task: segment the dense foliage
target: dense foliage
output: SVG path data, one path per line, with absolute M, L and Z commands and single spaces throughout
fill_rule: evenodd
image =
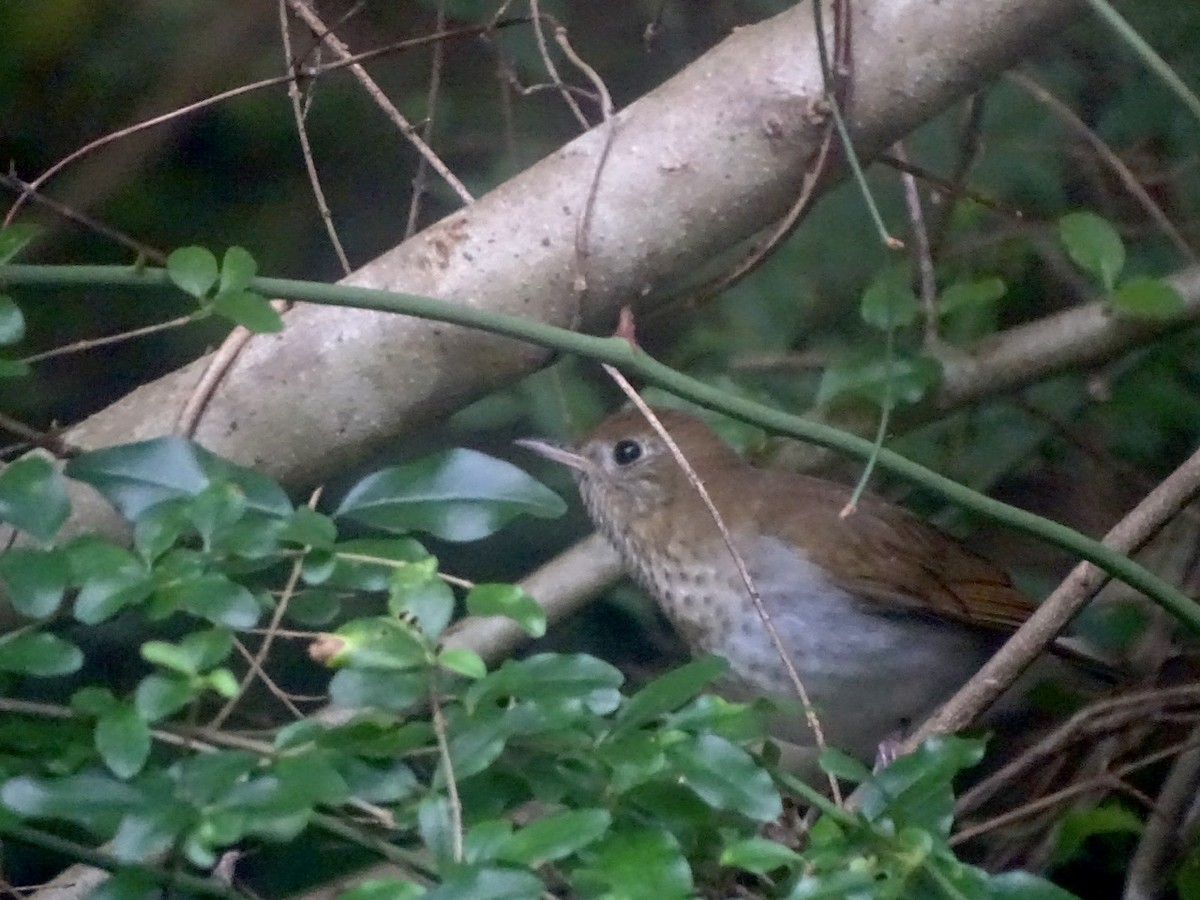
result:
M 0 520 L 22 534 L 0 554 L 0 582 L 11 611 L 0 639 L 0 831 L 5 882 L 33 886 L 78 860 L 115 870 L 100 896 L 296 894 L 330 882 L 352 899 L 544 896 L 1065 897 L 1065 891 L 1032 874 L 991 874 L 956 855 L 954 796 L 986 746 L 979 739 L 938 739 L 876 774 L 832 751 L 822 765 L 860 793 L 843 809 L 779 769 L 763 728 L 768 704 L 736 705 L 701 692 L 721 671 L 720 660 L 698 660 L 663 674 L 664 635 L 646 602 L 619 587 L 597 611 L 520 657 L 495 663 L 445 638 L 458 614 L 505 616 L 539 639 L 547 628 L 540 607 L 512 582 L 583 527 L 558 495 L 499 457 L 513 433 L 574 436 L 614 404 L 617 391 L 584 360 L 572 358 L 479 400 L 427 434 L 397 436 L 402 465 L 371 463 L 313 499 L 179 437 L 75 453 L 56 444 L 57 429 L 197 354 L 236 324 L 264 334 L 284 327 L 278 311 L 250 285 L 258 270 L 331 281 L 340 273 L 315 208 L 281 85 L 226 101 L 83 158 L 47 184 L 46 195 L 142 242 L 142 253 L 35 204 L 0 235 L 0 261 L 143 264 L 158 247 L 172 286 L 156 292 L 0 289 L 0 426 L 20 427 L 0 469 Z M 677 300 L 637 322 L 645 348 L 723 391 L 886 437 L 888 446 L 960 481 L 1098 535 L 1196 446 L 1200 430 L 1200 351 L 1190 297 L 1170 279 L 1195 262 L 1199 120 L 1166 80 L 1148 75 L 1134 44 L 1092 17 L 1065 33 L 1023 68 L 910 135 L 902 154 L 918 167 L 924 223 L 906 205 L 898 160 L 870 168 L 866 182 L 888 228 L 925 255 L 890 252 L 872 229 L 859 186 L 833 189 L 754 273 L 709 302 L 693 304 L 697 284 L 671 285 Z M 217 17 L 208 4 L 143 5 L 60 0 L 0 6 L 0 146 L 25 181 L 99 134 L 280 69 L 272 15 L 236 3 Z M 366 48 L 449 27 L 475 27 L 434 62 L 428 44 L 385 57 L 382 83 L 477 196 L 567 140 L 578 128 L 547 80 L 539 43 L 523 23 L 478 37 L 502 3 L 430 2 L 323 8 Z M 306 126 L 334 218 L 356 263 L 397 242 L 417 178 L 412 227 L 435 220 L 459 203 L 346 78 L 312 84 Z M 622 105 L 676 73 L 730 30 L 786 3 L 544 3 Z M 1082 896 L 1117 896 L 1169 760 L 1139 736 L 1110 767 L 1144 779 L 1063 815 L 1037 863 Z M 949 391 L 960 363 L 1087 302 L 1145 335 L 1081 367 L 1048 366 L 959 400 Z M 1030 594 L 1043 597 L 1074 561 L 995 532 L 918 484 L 902 499 L 1006 563 Z M 1121 10 L 1185 85 L 1200 85 L 1200 7 L 1139 0 Z M 1119 654 L 1163 624 L 1140 598 L 1119 593 L 1079 624 L 1090 639 Z M 67 529 L 69 479 L 92 487 L 125 520 L 129 539 Z M 1195 527 L 1180 521 L 1156 559 L 1168 582 L 1194 585 Z M 1180 898 L 1200 897 L 1200 854 L 1189 829 L 1163 877 Z M 131 342 L 42 359 L 41 352 L 178 316 L 179 326 Z M 722 419 L 721 430 L 747 452 L 788 457 L 795 449 L 764 444 L 763 431 Z M 746 248 L 733 248 L 696 282 L 733 268 Z

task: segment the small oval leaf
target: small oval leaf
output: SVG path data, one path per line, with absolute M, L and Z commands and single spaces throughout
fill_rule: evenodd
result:
M 44 618 L 50 615 L 58 608 L 69 581 L 69 566 L 65 555 L 57 550 L 42 550 L 19 547 L 14 547 L 0 554 L 0 580 L 14 608 L 23 615 L 32 618 Z
M 280 314 L 264 296 L 248 291 L 236 291 L 229 293 L 220 293 L 213 302 L 213 308 L 215 312 L 255 333 L 276 333 L 283 330 L 284 323 Z
M 217 481 L 234 485 L 243 493 L 247 509 L 272 517 L 290 516 L 294 509 L 285 492 L 269 477 L 257 471 L 230 463 L 195 443 L 179 437 L 167 437 L 101 449 L 80 455 L 67 463 L 66 474 L 94 486 L 129 520 L 136 521 L 143 512 L 164 500 L 195 496 Z
M 227 249 L 222 261 L 220 277 L 219 293 L 223 294 L 246 289 L 257 273 L 257 262 L 249 252 L 240 246 L 232 246 Z
M 0 346 L 7 346 L 17 343 L 25 337 L 25 320 L 22 312 L 10 296 L 0 294 Z
M 472 450 L 457 449 L 431 456 L 409 465 L 385 469 L 364 478 L 350 490 L 334 513 L 386 531 L 404 533 L 415 530 L 427 532 L 445 540 L 460 542 L 477 540 L 489 536 L 517 515 L 526 514 L 544 518 L 558 517 L 567 507 L 560 497 L 514 465 Z
M 78 671 L 83 661 L 83 654 L 75 645 L 55 635 L 43 632 L 19 632 L 0 643 L 0 671 L 14 672 L 37 677 L 54 677 Z
M 440 666 L 448 670 L 461 674 L 470 679 L 478 679 L 484 677 L 487 673 L 486 665 L 477 652 L 467 648 L 456 648 L 442 651 L 438 656 L 437 661 Z
M 149 728 L 132 705 L 119 704 L 107 712 L 98 720 L 95 730 L 95 746 L 105 763 L 113 773 L 122 778 L 130 778 L 141 770 L 149 756 L 151 740 Z
M 503 616 L 512 620 L 533 638 L 540 638 L 545 634 L 547 622 L 545 610 L 527 593 L 517 585 L 499 584 L 478 584 L 468 592 L 465 602 L 469 613 L 478 616 Z
M 70 512 L 64 477 L 50 461 L 37 452 L 15 461 L 0 472 L 0 521 L 5 521 L 43 541 L 52 539 Z
M 211 252 L 202 247 L 192 246 L 177 249 L 168 256 L 166 267 L 168 275 L 174 284 L 188 294 L 198 299 L 203 299 L 218 280 L 219 273 L 216 259 Z
M 1184 312 L 1186 305 L 1185 300 L 1175 288 L 1161 279 L 1143 276 L 1136 276 L 1125 281 L 1114 290 L 1109 298 L 1109 302 L 1115 311 L 1126 317 L 1154 320 L 1168 320 L 1176 318 Z
M 1076 265 L 1096 278 L 1106 291 L 1112 291 L 1125 263 L 1125 249 L 1119 234 L 1108 221 L 1091 212 L 1076 212 L 1062 217 L 1059 221 L 1059 234 L 1069 256 Z

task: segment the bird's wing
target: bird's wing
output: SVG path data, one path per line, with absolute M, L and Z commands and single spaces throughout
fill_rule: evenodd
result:
M 903 612 L 951 620 L 983 628 L 1006 631 L 1019 627 L 1037 607 L 1013 585 L 1006 572 L 916 516 L 875 496 L 862 496 L 856 511 L 843 518 L 840 514 L 849 496 L 848 489 L 813 479 L 800 479 L 794 484 L 806 511 L 782 528 L 806 531 L 804 543 L 810 560 L 829 572 L 831 581 L 882 614 Z

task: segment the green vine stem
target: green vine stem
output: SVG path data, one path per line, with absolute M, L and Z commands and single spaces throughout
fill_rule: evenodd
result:
M 1066 526 L 986 496 L 887 449 L 875 450 L 872 441 L 726 393 L 658 362 L 622 338 L 590 336 L 527 319 L 423 296 L 325 283 L 258 277 L 248 286 L 266 296 L 404 314 L 474 328 L 617 366 L 681 397 L 729 416 L 866 461 L 877 451 L 879 465 L 904 478 L 938 492 L 953 503 L 1005 525 L 1036 536 L 1087 561 L 1148 597 L 1200 635 L 1200 607 L 1188 596 L 1131 559 Z M 129 288 L 172 289 L 172 285 L 164 269 L 121 266 L 76 266 L 0 265 L 0 284 L 32 286 L 119 286 Z

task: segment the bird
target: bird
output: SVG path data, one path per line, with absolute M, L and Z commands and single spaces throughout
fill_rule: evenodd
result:
M 658 409 L 655 413 L 707 490 L 812 704 L 826 743 L 867 761 L 926 717 L 986 661 L 1035 608 L 1004 570 L 907 510 L 865 492 L 849 515 L 850 487 L 801 473 L 758 468 L 745 461 L 700 419 L 672 409 Z M 617 550 L 629 575 L 656 601 L 693 656 L 720 655 L 729 665 L 716 690 L 733 700 L 796 696 L 790 677 L 717 522 L 666 443 L 641 412 L 633 409 L 611 415 L 574 448 L 537 440 L 520 440 L 521 445 L 572 470 L 591 521 Z M 771 726 L 774 735 L 809 748 L 817 744 L 806 718 L 795 709 Z

